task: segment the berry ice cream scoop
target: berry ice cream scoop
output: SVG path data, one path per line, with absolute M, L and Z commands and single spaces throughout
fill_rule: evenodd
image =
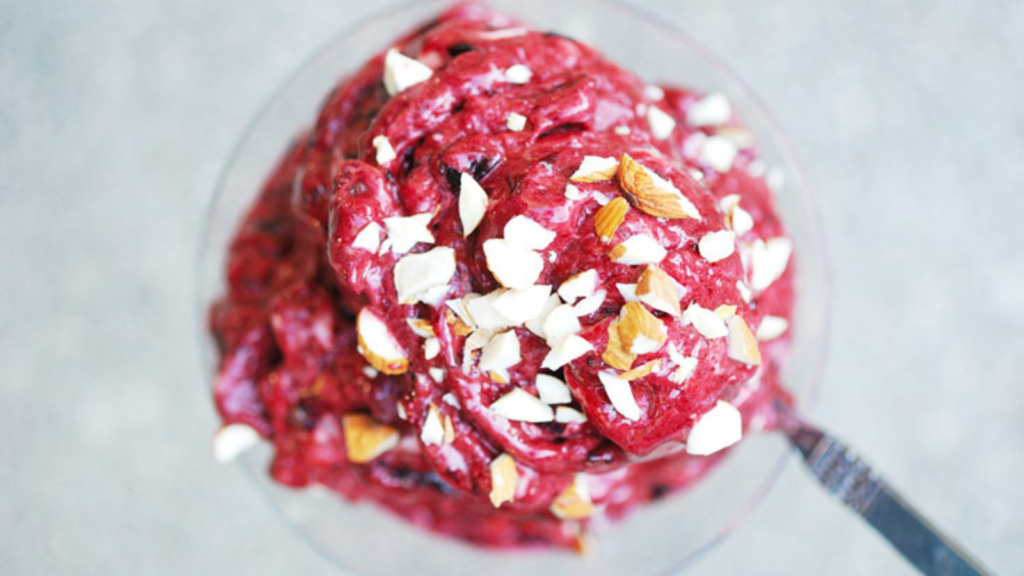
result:
M 646 84 L 587 46 L 556 34 L 535 31 L 478 7 L 462 5 L 404 38 L 338 85 L 325 102 L 313 127 L 284 157 L 236 234 L 227 261 L 228 293 L 211 308 L 211 326 L 222 356 L 215 397 L 225 423 L 214 443 L 225 459 L 261 436 L 274 443 L 273 477 L 289 486 L 324 485 L 349 498 L 369 498 L 427 528 L 489 546 L 575 545 L 592 517 L 613 516 L 692 484 L 751 427 L 771 426 L 771 401 L 786 397 L 776 380 L 787 351 L 793 292 L 788 241 L 750 133 L 735 118 L 724 96 Z

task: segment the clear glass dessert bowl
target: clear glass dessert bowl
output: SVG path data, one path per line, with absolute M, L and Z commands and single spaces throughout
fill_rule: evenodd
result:
M 676 572 L 730 533 L 764 497 L 788 459 L 790 447 L 781 433 L 753 432 L 718 465 L 687 491 L 639 508 L 619 522 L 592 527 L 593 544 L 582 557 L 560 550 L 494 551 L 429 533 L 369 502 L 351 503 L 323 489 L 294 490 L 276 484 L 267 473 L 270 450 L 265 444 L 243 454 L 238 461 L 282 515 L 310 544 L 345 572 L 359 575 L 436 574 L 455 576 L 466 574 L 650 575 Z M 550 30 L 594 46 L 612 60 L 651 83 L 678 85 L 727 95 L 737 115 L 756 137 L 758 152 L 780 184 L 776 202 L 795 245 L 797 300 L 792 331 L 792 348 L 783 379 L 801 411 L 806 411 L 819 385 L 827 327 L 827 276 L 823 249 L 812 199 L 788 143 L 761 104 L 731 71 L 682 32 L 631 7 L 604 0 L 489 0 L 486 5 L 541 30 Z M 451 4 L 451 0 L 430 0 L 388 9 L 345 30 L 292 76 L 255 118 L 230 159 L 210 205 L 200 261 L 198 298 L 207 374 L 215 373 L 215 350 L 205 324 L 207 306 L 224 291 L 224 257 L 240 221 L 289 142 L 312 123 L 325 95 L 337 82 L 387 46 L 387 41 L 433 18 Z

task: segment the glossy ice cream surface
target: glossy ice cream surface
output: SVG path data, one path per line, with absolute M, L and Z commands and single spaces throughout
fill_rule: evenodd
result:
M 244 220 L 228 252 L 228 293 L 212 306 L 210 321 L 222 358 L 214 395 L 225 424 L 214 444 L 225 459 L 261 436 L 274 443 L 273 477 L 289 487 L 321 484 L 350 499 L 368 498 L 427 528 L 485 545 L 578 547 L 588 524 L 682 489 L 702 476 L 748 429 L 772 425 L 770 400 L 782 397 L 777 377 L 787 351 L 793 292 L 789 243 L 750 133 L 739 124 L 724 96 L 646 84 L 585 45 L 552 33 L 537 32 L 475 6 L 459 6 L 398 41 L 330 93 L 314 125 L 285 155 Z

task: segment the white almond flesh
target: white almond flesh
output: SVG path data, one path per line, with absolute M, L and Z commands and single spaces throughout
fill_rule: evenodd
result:
M 613 407 L 625 418 L 632 421 L 636 421 L 640 419 L 641 411 L 636 401 L 631 388 L 630 382 L 619 378 L 614 373 L 608 372 L 600 372 L 598 376 L 606 392 Z
M 406 321 L 411 330 L 418 336 L 422 338 L 428 338 L 434 336 L 433 328 L 428 320 L 416 318 L 408 318 Z
M 702 151 L 702 156 L 705 162 L 713 169 L 718 172 L 723 173 L 729 172 L 738 153 L 736 145 L 730 139 L 720 136 L 711 136 L 705 140 Z
M 768 287 L 784 273 L 793 250 L 793 244 L 789 239 L 781 237 L 771 239 L 766 242 L 758 242 L 753 245 L 750 256 L 751 262 L 750 287 L 756 291 L 761 291 Z
M 737 281 L 736 284 L 737 291 L 739 292 L 744 302 L 749 303 L 752 297 L 752 291 L 741 281 Z
M 363 307 L 357 317 L 357 331 L 359 351 L 374 368 L 387 374 L 404 373 L 408 366 L 408 362 L 405 352 L 396 339 L 385 322 L 370 307 Z
M 484 330 L 500 330 L 511 326 L 509 320 L 494 307 L 494 301 L 507 292 L 503 289 L 499 289 L 484 296 L 479 296 L 465 300 L 465 306 L 469 314 L 472 321 L 471 325 Z
M 503 503 L 515 500 L 514 499 L 518 483 L 518 474 L 515 461 L 509 454 L 503 453 L 492 461 L 489 465 L 492 487 L 488 497 L 495 508 L 500 507 Z
M 435 406 L 431 404 L 428 409 L 428 412 L 421 430 L 420 438 L 423 443 L 429 445 L 443 445 L 445 433 L 444 427 L 439 414 Z
M 579 411 L 569 406 L 557 406 L 555 412 L 555 421 L 561 423 L 585 423 L 587 420 L 585 415 Z
M 387 137 L 383 135 L 379 135 L 373 138 L 372 143 L 376 151 L 375 159 L 378 165 L 383 165 L 392 161 L 397 157 L 394 149 Z
M 571 181 L 605 181 L 610 180 L 619 164 L 619 159 L 611 157 L 585 156 L 578 168 L 570 178 Z
M 455 254 L 453 249 L 449 247 L 436 247 L 428 252 L 406 255 L 394 266 L 394 279 L 400 304 L 412 304 L 416 302 L 428 291 L 437 287 L 447 287 L 456 271 Z
M 533 395 L 520 388 L 513 388 L 512 390 L 491 404 L 490 409 L 499 415 L 509 420 L 536 423 L 550 422 L 554 420 L 554 412 L 552 408 Z
M 538 374 L 535 382 L 541 401 L 548 405 L 563 404 L 569 404 L 572 400 L 570 389 L 566 383 L 557 377 L 545 374 Z
M 592 345 L 586 340 L 576 335 L 572 335 L 565 338 L 556 343 L 542 361 L 542 368 L 546 369 L 555 370 L 593 350 Z
M 260 435 L 255 429 L 248 425 L 239 423 L 234 423 L 222 427 L 215 433 L 212 444 L 213 457 L 219 462 L 228 462 L 233 460 L 260 441 Z
M 428 369 L 428 373 L 432 380 L 438 383 L 442 383 L 446 375 L 445 369 L 438 367 L 432 367 Z
M 731 226 L 734 232 L 738 235 L 742 235 L 753 229 L 754 223 L 752 216 L 745 210 L 739 206 L 735 206 L 731 210 L 730 216 Z
M 484 242 L 483 247 L 487 265 L 497 281 L 507 288 L 520 289 L 527 288 L 535 283 L 543 270 L 544 264 L 542 257 L 535 251 L 512 244 L 503 239 L 491 239 Z
M 416 84 L 426 81 L 433 75 L 433 70 L 428 66 L 414 59 L 400 53 L 398 49 L 392 48 L 386 53 L 384 65 L 384 85 L 389 95 L 393 96 Z
M 508 290 L 496 297 L 492 303 L 493 309 L 507 319 L 509 325 L 519 326 L 529 321 L 537 319 L 543 310 L 546 302 L 551 294 L 551 285 L 536 285 L 520 290 Z
M 476 294 L 468 294 L 461 298 L 451 299 L 446 301 L 446 305 L 462 322 L 468 326 L 474 326 L 475 324 L 474 320 L 467 307 L 467 302 L 480 296 Z
M 652 105 L 648 107 L 647 116 L 647 120 L 652 134 L 656 139 L 663 140 L 667 139 L 672 133 L 676 126 L 676 122 L 673 117 L 656 106 Z
M 396 254 L 404 254 L 410 251 L 416 244 L 421 242 L 431 244 L 436 242 L 428 227 L 433 216 L 430 212 L 407 217 L 393 217 L 384 219 L 384 223 L 387 228 L 388 236 L 392 243 L 391 250 Z
M 366 250 L 372 253 L 376 253 L 380 246 L 381 238 L 381 234 L 383 230 L 381 226 L 374 221 L 367 225 L 358 233 L 351 246 L 354 248 Z
M 525 127 L 527 119 L 526 117 L 514 112 L 513 112 L 508 115 L 506 123 L 507 128 L 511 131 L 516 132 L 522 131 Z
M 485 372 L 496 370 L 504 370 L 518 364 L 521 360 L 519 341 L 514 330 L 509 330 L 493 337 L 484 348 L 481 354 L 479 365 L 480 369 Z
M 578 200 L 582 198 L 582 195 L 580 191 L 575 185 L 571 184 L 567 184 L 564 194 L 565 197 L 570 200 Z
M 718 126 L 726 123 L 730 120 L 732 115 L 731 106 L 727 98 L 719 93 L 712 93 L 694 103 L 687 109 L 686 116 L 687 124 L 694 127 L 709 127 Z
M 604 301 L 607 295 L 606 291 L 602 289 L 575 304 L 573 307 L 574 312 L 577 317 L 584 317 L 597 311 Z
M 509 243 L 516 246 L 532 250 L 544 250 L 556 237 L 556 233 L 548 230 L 535 221 L 525 216 L 520 215 L 511 218 L 504 228 L 504 239 Z
M 551 294 L 545 302 L 540 312 L 536 318 L 525 323 L 526 328 L 539 337 L 546 339 L 543 329 L 543 325 L 550 313 L 563 303 L 557 294 Z
M 616 284 L 616 287 L 620 294 L 626 302 L 640 302 L 639 298 L 636 294 L 637 284 Z
M 526 84 L 532 77 L 532 71 L 526 66 L 519 63 L 508 68 L 505 72 L 505 76 L 507 81 L 514 84 Z
M 434 337 L 430 337 L 425 340 L 423 345 L 424 357 L 427 360 L 431 360 L 437 357 L 441 350 L 440 342 L 438 338 Z
M 549 313 L 543 324 L 543 332 L 547 340 L 551 343 L 556 342 L 566 337 L 580 332 L 581 326 L 578 320 L 572 305 L 568 304 L 564 304 L 557 307 Z
M 572 277 L 561 284 L 558 289 L 558 293 L 565 302 L 572 303 L 581 298 L 585 298 L 593 295 L 596 289 L 598 280 L 598 275 L 596 270 L 591 269 L 577 274 Z
M 714 407 L 698 419 L 692 429 L 686 442 L 686 451 L 690 454 L 703 456 L 713 454 L 738 442 L 742 437 L 742 416 L 736 408 L 724 401 L 718 401 Z
M 728 356 L 732 359 L 749 365 L 756 366 L 760 365 L 762 361 L 756 338 L 745 321 L 741 316 L 735 315 L 725 319 L 729 331 L 728 348 Z
M 621 264 L 634 265 L 655 264 L 661 262 L 668 253 L 652 236 L 640 234 L 631 237 L 616 247 L 610 254 L 613 261 Z
M 766 315 L 762 320 L 756 331 L 756 336 L 759 341 L 770 341 L 779 337 L 787 331 L 789 324 L 785 318 L 774 316 Z
M 478 226 L 485 216 L 489 201 L 487 194 L 480 185 L 470 174 L 462 173 L 460 179 L 459 211 L 464 237 L 470 235 Z
M 735 246 L 736 234 L 732 231 L 717 231 L 706 234 L 699 239 L 698 246 L 699 251 L 702 257 L 710 262 L 718 262 L 732 255 L 735 251 Z
M 683 313 L 682 320 L 684 324 L 691 323 L 698 332 L 706 338 L 710 339 L 721 338 L 728 335 L 728 330 L 722 318 L 718 316 L 715 312 L 702 307 L 695 303 L 691 303 L 685 312 Z

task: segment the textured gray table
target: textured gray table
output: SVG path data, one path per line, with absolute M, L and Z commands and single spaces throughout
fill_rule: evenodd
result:
M 204 394 L 193 323 L 192 274 L 202 210 L 219 169 L 246 122 L 287 73 L 342 27 L 368 11 L 369 2 L 170 1 L 160 2 L 61 0 L 38 2 L 1 1 L 0 6 L 0 385 L 0 575 L 333 574 L 333 570 L 284 527 L 234 467 L 217 467 L 206 455 L 215 420 Z M 849 438 L 921 506 L 999 571 L 1021 573 L 1024 558 L 1024 226 L 1024 3 L 988 1 L 817 2 L 737 0 L 675 3 L 665 0 L 648 6 L 721 53 L 757 90 L 790 134 L 820 195 L 835 271 L 834 334 L 824 390 L 815 417 Z M 693 574 L 906 574 L 910 571 L 872 533 L 827 499 L 796 465 L 789 467 L 766 502 L 736 534 L 694 568 Z

